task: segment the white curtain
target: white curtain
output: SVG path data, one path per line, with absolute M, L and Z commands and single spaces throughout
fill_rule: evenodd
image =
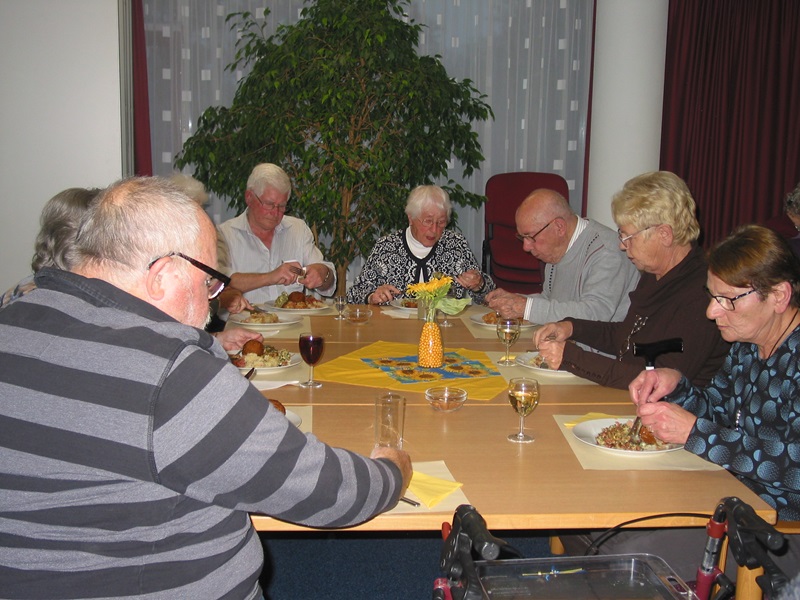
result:
M 419 53 L 440 55 L 449 75 L 458 79 L 468 78 L 486 96 L 495 114 L 495 120 L 476 124 L 485 159 L 481 169 L 468 180 L 461 179 L 461 169 L 456 163 L 449 176 L 472 191 L 483 193 L 486 181 L 493 174 L 512 171 L 543 171 L 559 173 L 569 182 L 571 206 L 579 213 L 583 192 L 594 0 L 412 0 L 407 7 L 408 17 L 425 26 L 420 40 Z M 261 18 L 268 7 L 268 30 L 297 21 L 304 0 L 228 0 L 224 2 L 198 2 L 194 0 L 144 0 L 149 76 L 153 165 L 155 174 L 171 174 L 173 161 L 183 142 L 193 134 L 197 117 L 210 105 L 231 104 L 241 72 L 232 74 L 224 69 L 233 60 L 236 39 L 224 17 L 234 12 L 249 11 Z M 479 261 L 483 234 L 483 210 L 458 209 L 458 223 Z M 233 216 L 223 201 L 212 197 L 208 211 L 217 223 Z

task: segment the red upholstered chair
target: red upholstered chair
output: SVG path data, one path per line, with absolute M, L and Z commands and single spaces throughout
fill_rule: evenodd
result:
M 518 206 L 532 191 L 542 188 L 555 190 L 569 201 L 569 193 L 568 184 L 564 178 L 557 174 L 536 172 L 513 172 L 493 175 L 486 183 L 485 193 L 487 200 L 484 206 L 485 212 L 485 235 L 483 245 L 483 271 L 489 273 L 498 287 L 508 291 L 526 294 L 541 292 L 543 267 L 539 261 L 523 250 L 522 242 L 516 239 L 515 213 Z

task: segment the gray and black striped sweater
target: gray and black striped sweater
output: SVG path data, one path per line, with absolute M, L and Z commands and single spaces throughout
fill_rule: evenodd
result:
M 207 333 L 177 322 L 154 307 L 105 282 L 45 268 L 36 275 L 37 289 L 0 311 L 0 598 L 255 598 L 260 594 L 257 581 L 263 562 L 262 549 L 247 512 L 264 513 L 283 520 L 315 527 L 344 527 L 362 522 L 396 504 L 402 479 L 396 465 L 328 446 L 293 427 L 229 362 L 223 348 Z

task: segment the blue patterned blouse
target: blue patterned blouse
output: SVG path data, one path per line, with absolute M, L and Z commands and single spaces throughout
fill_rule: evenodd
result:
M 734 473 L 741 481 L 777 510 L 779 519 L 800 521 L 800 373 L 800 327 L 796 329 L 767 360 L 760 359 L 755 343 L 734 343 L 721 368 L 705 388 L 692 387 L 684 377 L 674 392 L 666 398 L 699 417 L 685 445 L 687 450 Z

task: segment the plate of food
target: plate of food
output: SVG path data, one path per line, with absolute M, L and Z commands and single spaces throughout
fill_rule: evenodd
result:
M 612 418 L 596 419 L 579 423 L 573 427 L 572 433 L 581 442 L 607 452 L 628 456 L 642 456 L 655 455 L 673 451 L 683 448 L 683 444 L 670 444 L 662 442 L 654 437 L 644 426 L 642 430 L 642 442 L 637 444 L 631 440 L 630 427 L 632 425 L 633 417 L 628 418 L 623 417 L 616 419 Z
M 264 303 L 263 308 L 268 311 L 282 311 L 285 313 L 302 314 L 314 314 L 326 311 L 329 307 L 328 304 L 312 295 L 307 295 L 300 291 L 296 291 L 289 294 L 283 293 L 275 300 Z
M 551 376 L 568 377 L 573 377 L 573 374 L 565 370 L 555 370 L 550 368 L 543 357 L 539 353 L 535 352 L 526 352 L 516 356 L 515 361 L 518 366 L 524 367 L 545 375 Z
M 286 409 L 284 405 L 279 401 L 268 397 L 269 402 L 278 410 L 286 416 L 287 420 L 289 420 L 294 426 L 299 427 L 302 423 L 302 418 L 291 410 Z
M 493 310 L 485 313 L 477 315 L 471 315 L 470 320 L 475 324 L 487 327 L 495 328 L 497 323 L 498 315 Z M 536 325 L 526 320 L 521 320 L 520 330 L 527 330 L 536 327 Z
M 228 320 L 233 323 L 240 326 L 256 330 L 266 330 L 277 329 L 299 323 L 303 320 L 298 316 L 290 315 L 286 313 L 280 315 L 275 312 L 257 312 L 243 311 L 243 312 L 229 316 Z
M 418 307 L 418 300 L 414 298 L 396 298 L 389 303 L 394 308 L 410 312 L 416 312 Z
M 249 340 L 243 347 L 241 352 L 229 355 L 231 361 L 244 374 L 252 368 L 256 368 L 256 374 L 273 372 L 300 364 L 301 358 L 298 353 L 293 353 L 287 350 L 264 344 L 256 340 Z

